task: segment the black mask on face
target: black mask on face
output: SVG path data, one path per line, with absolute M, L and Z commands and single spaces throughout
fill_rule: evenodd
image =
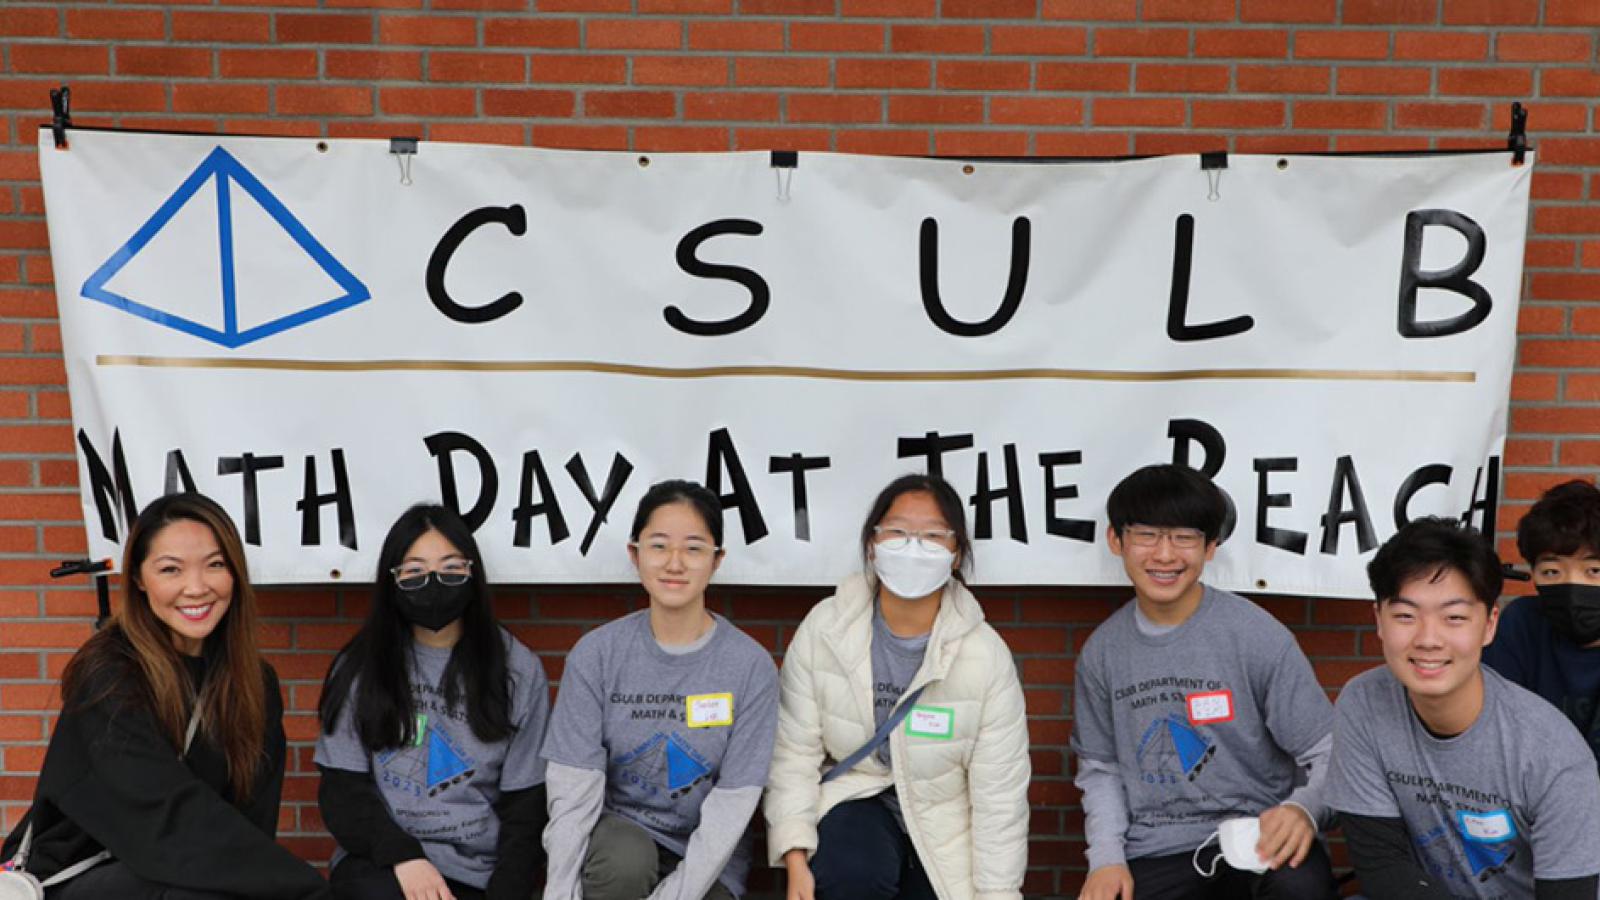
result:
M 423 586 L 415 590 L 398 590 L 397 596 L 400 615 L 409 623 L 438 632 L 460 617 L 471 600 L 472 582 L 453 586 L 444 585 L 439 582 L 436 574 L 432 574 Z
M 1575 583 L 1537 585 L 1541 611 L 1551 624 L 1554 630 L 1582 648 L 1600 639 L 1600 586 Z

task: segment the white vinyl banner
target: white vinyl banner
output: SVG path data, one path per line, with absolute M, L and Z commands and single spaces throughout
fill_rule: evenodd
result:
M 258 582 L 369 581 L 386 528 L 411 503 L 444 500 L 469 517 L 496 582 L 614 582 L 635 578 L 624 550 L 636 501 L 652 482 L 679 477 L 706 482 L 724 499 L 727 555 L 718 580 L 746 584 L 826 584 L 859 567 L 861 522 L 876 492 L 899 473 L 937 470 L 968 500 L 979 584 L 1125 584 L 1106 543 L 1105 497 L 1120 478 L 1147 462 L 1180 461 L 1209 473 L 1228 494 L 1236 515 L 1206 577 L 1228 589 L 1366 597 L 1365 562 L 1401 521 L 1435 513 L 1493 525 L 1507 415 L 1531 169 L 1497 153 L 1388 158 L 1232 155 L 1219 162 L 1190 155 L 1105 163 L 1012 163 L 801 153 L 790 167 L 766 152 L 648 155 L 434 144 L 396 155 L 388 141 L 171 136 L 74 130 L 64 151 L 43 130 L 39 147 L 90 551 L 115 556 L 131 508 L 188 484 L 220 501 L 240 523 Z

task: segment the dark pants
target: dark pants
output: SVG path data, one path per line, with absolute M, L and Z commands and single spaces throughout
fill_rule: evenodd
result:
M 582 875 L 582 895 L 585 900 L 642 900 L 650 895 L 660 881 L 676 869 L 682 858 L 656 843 L 650 834 L 634 823 L 620 816 L 604 813 L 591 833 Z M 733 894 L 719 881 L 714 881 L 703 900 L 733 900 Z
M 1297 868 L 1283 867 L 1260 874 L 1233 869 L 1223 860 L 1218 859 L 1215 874 L 1210 878 L 1203 877 L 1193 866 L 1194 852 L 1129 860 L 1128 864 L 1134 883 L 1134 892 L 1138 900 L 1234 900 L 1239 897 L 1254 900 L 1334 900 L 1338 896 L 1328 854 L 1320 841 L 1315 841 L 1306 858 Z M 1213 858 L 1221 852 L 1213 845 L 1199 852 L 1199 863 L 1202 869 L 1209 869 Z
M 145 900 L 228 900 L 232 895 L 188 890 L 147 881 L 134 874 L 123 862 L 107 861 L 61 884 L 47 889 L 48 900 Z
M 841 803 L 829 811 L 819 823 L 818 848 L 810 862 L 815 884 L 815 900 L 936 900 L 936 895 L 907 834 L 902 830 L 887 806 L 877 797 Z
M 393 867 L 381 866 L 363 857 L 345 856 L 332 871 L 330 879 L 336 900 L 403 900 L 404 896 L 394 873 Z M 483 900 L 486 894 L 483 890 L 446 878 L 447 885 L 457 900 Z

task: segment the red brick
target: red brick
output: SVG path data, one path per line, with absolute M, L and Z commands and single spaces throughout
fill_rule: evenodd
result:
M 834 11 L 834 0 L 740 0 L 739 7 L 740 13 L 746 15 L 832 15 Z
M 1397 128 L 1425 130 L 1449 129 L 1464 130 L 1478 130 L 1483 128 L 1486 108 L 1483 104 L 1406 103 L 1395 106 L 1395 123 Z
M 1549 466 L 1553 460 L 1555 443 L 1548 440 L 1530 440 L 1508 439 L 1505 446 L 1504 463 L 1508 466 L 1516 467 L 1523 466 Z M 1563 460 L 1563 464 L 1571 464 Z
M 469 88 L 401 87 L 382 87 L 379 91 L 379 111 L 386 116 L 419 117 L 448 117 L 461 118 L 473 116 L 476 111 L 476 92 Z
M 932 153 L 930 132 L 923 130 L 861 130 L 848 129 L 837 132 L 837 151 L 862 154 L 922 156 Z
M 1140 93 L 1181 93 L 1185 94 L 1226 92 L 1229 87 L 1230 76 L 1229 67 L 1224 65 L 1171 65 L 1144 63 L 1137 67 L 1135 75 L 1135 86 Z
M 836 63 L 836 83 L 839 88 L 921 89 L 930 87 L 932 82 L 932 63 L 922 60 L 865 59 L 840 58 Z
M 671 118 L 675 116 L 676 102 L 671 92 L 645 91 L 591 91 L 585 93 L 583 104 L 584 116 L 600 118 Z
M 373 91 L 366 87 L 280 86 L 276 88 L 276 112 L 283 115 L 371 115 L 373 111 Z
M 654 152 L 708 152 L 729 150 L 731 145 L 730 135 L 727 129 L 718 127 L 659 126 L 635 128 L 633 134 L 633 149 Z
M 1519 373 L 1513 376 L 1510 395 L 1512 400 L 1518 402 L 1551 402 L 1557 399 L 1559 380 L 1555 374 L 1539 374 Z
M 1484 33 L 1400 31 L 1395 35 L 1395 58 L 1405 60 L 1468 61 L 1485 59 L 1488 55 L 1489 39 Z
M 1019 91 L 1028 89 L 1031 76 L 1029 64 L 1024 62 L 968 61 L 940 60 L 936 67 L 936 85 L 943 90 L 980 90 Z
M 1241 93 L 1274 93 L 1323 94 L 1329 91 L 1332 78 L 1330 68 L 1322 66 L 1268 65 L 1239 65 L 1235 73 L 1237 90 Z
M 1235 0 L 1143 0 L 1142 13 L 1143 21 L 1204 22 L 1231 22 L 1235 17 Z
M 40 37 L 55 37 L 61 32 L 58 9 L 47 6 L 8 6 L 0 6 L 0 33 L 9 38 Z M 71 25 L 75 17 L 82 20 L 89 10 L 69 12 L 69 36 L 93 38 L 122 36 L 109 34 L 81 34 L 73 31 Z M 162 14 L 153 12 L 159 19 Z
M 931 18 L 937 13 L 937 0 L 840 0 L 840 14 L 845 17 Z
M 1166 155 L 1189 154 L 1227 150 L 1228 139 L 1226 135 L 1187 131 L 1185 132 L 1159 132 L 1135 134 L 1133 152 L 1137 155 Z
M 1041 12 L 1041 16 L 1046 19 L 1059 19 L 1091 22 L 1096 21 L 1134 21 L 1137 17 L 1137 9 L 1136 0 L 1043 0 Z
M 552 13 L 571 12 L 576 13 L 599 12 L 631 12 L 633 0 L 539 0 L 538 11 L 542 13 Z
M 270 40 L 270 19 L 266 13 L 176 11 L 171 14 L 172 39 L 176 41 L 264 43 Z
M 426 127 L 426 138 L 430 140 L 520 146 L 527 145 L 527 137 L 521 124 L 475 122 L 431 122 Z
M 1335 31 L 1300 31 L 1296 33 L 1294 43 L 1294 56 L 1299 59 L 1383 59 L 1388 57 L 1390 36 L 1388 32 L 1339 30 Z
M 172 85 L 172 108 L 174 112 L 212 114 L 266 114 L 269 110 L 269 91 L 266 85 L 179 82 Z
M 1585 132 L 1589 130 L 1589 107 L 1581 103 L 1551 103 L 1534 102 L 1522 104 L 1530 116 L 1530 121 L 1539 122 L 1538 132 Z M 1505 131 L 1510 127 L 1510 103 L 1499 103 L 1492 106 L 1490 128 Z M 1535 139 L 1535 143 L 1540 151 L 1544 150 L 1544 141 Z M 1565 141 L 1572 138 L 1558 138 Z M 1541 153 L 1541 159 L 1547 158 Z
M 67 35 L 75 39 L 98 40 L 160 40 L 166 37 L 166 14 L 158 9 L 100 9 L 66 9 Z M 33 36 L 9 27 L 8 14 L 0 11 L 0 32 L 12 37 Z M 52 10 L 40 10 L 48 15 L 40 18 L 40 25 L 48 21 L 48 31 L 44 32 L 44 36 L 55 36 L 56 13 Z M 30 10 L 16 10 L 25 13 Z
M 1183 100 L 1151 98 L 1129 99 L 1105 97 L 1096 97 L 1093 104 L 1092 121 L 1095 126 L 1178 126 L 1184 124 L 1185 112 Z
M 1133 66 L 1123 63 L 1060 63 L 1042 62 L 1037 65 L 1037 87 L 1041 90 L 1091 92 L 1125 92 L 1129 90 Z
M 1430 92 L 1431 75 L 1428 70 L 1419 68 L 1378 66 L 1341 66 L 1337 71 L 1337 93 L 1347 95 L 1379 95 L 1398 96 L 1409 95 L 1426 95 Z
M 734 132 L 734 150 L 760 150 L 783 149 L 824 151 L 830 149 L 830 130 L 817 128 L 742 128 Z
M 1495 42 L 1495 60 L 1511 62 L 1529 62 L 1542 61 L 1584 63 L 1592 58 L 1594 41 L 1592 35 L 1571 33 L 1533 33 L 1509 32 L 1498 35 Z
M 1564 240 L 1529 240 L 1526 245 L 1524 263 L 1527 268 L 1567 268 L 1573 265 L 1576 242 Z M 1540 180 L 1539 176 L 1558 173 L 1535 172 L 1535 182 Z M 1573 180 L 1581 183 L 1581 179 L 1576 176 L 1568 176 Z
M 1385 127 L 1386 109 L 1384 103 L 1359 101 L 1317 101 L 1301 100 L 1294 103 L 1294 126 L 1298 129 L 1380 129 Z
M 315 14 L 279 13 L 275 15 L 276 42 L 281 43 L 340 44 L 371 43 L 373 38 L 373 19 L 371 15 L 351 14 Z
M 252 49 L 248 50 L 219 50 L 218 55 L 219 74 L 225 78 L 314 78 L 318 75 L 317 54 L 314 50 L 285 50 Z
M 683 95 L 683 116 L 688 120 L 743 121 L 777 121 L 779 114 L 779 99 L 776 94 L 745 92 L 705 92 L 697 91 Z
M 921 96 L 915 95 L 896 95 L 889 98 L 889 121 L 896 124 L 917 123 L 942 124 L 976 124 L 983 120 L 983 102 L 981 98 L 944 95 Z
M 1546 0 L 1544 11 L 1545 15 L 1544 22 L 1545 26 L 1600 26 L 1600 7 L 1591 0 Z
M 1438 0 L 1343 0 L 1342 21 L 1346 24 L 1435 24 L 1438 20 Z
M 829 59 L 771 57 L 767 58 L 740 58 L 735 61 L 735 83 L 741 85 L 766 86 L 827 86 L 829 79 Z
M 1080 56 L 1086 53 L 1088 44 L 1087 29 L 1078 27 L 1032 25 L 1028 26 L 1011 26 L 997 25 L 990 28 L 990 54 L 996 55 L 1053 56 Z
M 975 54 L 983 52 L 985 45 L 984 29 L 976 26 L 926 25 L 895 25 L 890 30 L 890 46 L 895 53 L 937 54 Z
M 149 76 L 190 77 L 210 77 L 213 73 L 213 51 L 206 49 L 163 46 L 123 46 L 116 49 L 116 69 L 119 74 Z
M 527 63 L 524 56 L 514 54 L 436 51 L 430 54 L 428 62 L 428 76 L 430 81 L 443 82 L 499 83 L 519 83 L 527 81 Z
M 940 9 L 942 16 L 949 18 L 986 19 L 1033 19 L 1036 14 L 1035 0 L 942 0 Z
M 728 84 L 730 77 L 730 62 L 727 58 L 711 57 L 664 56 L 660 57 L 637 57 L 633 59 L 632 80 L 635 85 L 673 85 L 722 86 Z
M 107 46 L 76 44 L 33 44 L 13 43 L 9 50 L 12 71 L 19 73 L 37 73 L 103 75 L 109 73 L 109 55 Z
M 781 50 L 784 45 L 784 25 L 780 22 L 766 22 L 735 21 L 731 22 L 694 22 L 689 24 L 688 45 L 692 50 L 721 50 L 738 51 Z
M 1560 464 L 1564 466 L 1583 467 L 1593 467 L 1600 466 L 1600 441 L 1569 441 L 1562 441 L 1560 453 Z
M 1282 59 L 1290 53 L 1290 35 L 1282 30 L 1252 29 L 1214 29 L 1195 33 L 1195 56 L 1225 56 L 1231 58 Z
M 88 623 L 78 622 L 47 621 L 43 622 L 10 621 L 0 632 L 0 646 L 7 647 L 34 648 L 77 647 L 90 635 L 91 629 Z M 7 696 L 4 707 L 11 710 L 26 708 L 31 709 L 54 708 L 49 705 L 20 706 Z M 56 690 L 54 685 L 38 685 L 38 689 L 47 693 L 31 696 L 47 697 Z
M 1554 272 L 1537 272 L 1530 275 L 1530 295 L 1532 299 L 1545 300 L 1600 301 L 1600 273 Z M 1600 366 L 1600 355 L 1592 360 L 1593 365 Z
M 792 22 L 787 25 L 790 50 L 805 52 L 881 52 L 886 50 L 886 28 L 878 24 L 843 22 Z
M 1566 381 L 1563 399 L 1569 402 L 1582 402 L 1587 403 L 1600 402 L 1600 375 L 1593 375 L 1573 373 L 1566 376 Z
M 1443 22 L 1447 25 L 1534 25 L 1538 23 L 1540 0 L 1443 0 Z
M 1533 232 L 1546 235 L 1557 234 L 1600 234 L 1600 207 L 1580 206 L 1547 206 L 1533 209 Z
M 1197 128 L 1258 128 L 1281 127 L 1285 120 L 1285 105 L 1278 101 L 1244 100 L 1196 100 L 1191 103 L 1191 124 Z
M 1600 240 L 1585 241 L 1581 250 L 1581 264 L 1583 268 L 1600 269 Z M 1530 252 L 1534 242 L 1530 242 Z
M 1582 138 L 1551 138 L 1537 141 L 1538 159 L 1546 164 L 1569 165 L 1600 166 L 1600 137 L 1584 137 Z
M 591 49 L 677 49 L 683 46 L 683 24 L 675 20 L 602 19 L 587 21 L 584 32 L 585 46 Z
M 580 28 L 578 20 L 547 18 L 534 19 L 514 18 L 495 18 L 484 21 L 484 45 L 489 46 L 508 46 L 544 49 L 576 49 L 580 43 Z
M 537 83 L 562 84 L 593 84 L 624 83 L 626 76 L 626 60 L 622 57 L 606 55 L 546 55 L 536 54 L 531 57 L 530 80 Z
M 1600 363 L 1600 340 L 1522 340 L 1519 345 L 1519 364 L 1523 366 L 1550 367 L 1593 367 Z
M 882 123 L 884 114 L 882 97 L 850 94 L 792 94 L 785 99 L 786 121 L 798 123 Z
M 1334 22 L 1337 14 L 1337 0 L 1241 0 L 1240 20 L 1246 22 L 1297 23 L 1312 24 L 1330 24 Z
M 1030 96 L 1026 97 L 995 97 L 990 100 L 989 114 L 990 122 L 999 125 L 1032 125 L 1050 127 L 1057 127 L 1081 125 L 1084 119 L 1085 103 L 1081 98 Z
M 1095 31 L 1093 55 L 1103 57 L 1164 57 L 1189 55 L 1190 35 L 1186 29 L 1169 29 L 1102 28 Z
M 477 44 L 477 20 L 471 17 L 451 16 L 407 16 L 389 15 L 379 18 L 379 41 L 387 46 L 406 45 L 435 46 L 472 46 Z
M 328 77 L 336 79 L 356 79 L 376 81 L 390 80 L 409 81 L 421 80 L 422 58 L 420 51 L 377 51 L 328 49 L 325 53 L 325 64 Z
M 1442 96 L 1492 96 L 1525 97 L 1533 93 L 1533 77 L 1530 69 L 1503 68 L 1444 68 L 1438 72 L 1438 93 Z
M 1600 308 L 1574 308 L 1572 318 L 1572 333 L 1576 335 L 1600 335 Z

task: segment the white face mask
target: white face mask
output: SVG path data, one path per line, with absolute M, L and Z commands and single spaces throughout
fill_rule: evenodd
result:
M 873 548 L 872 562 L 874 571 L 881 582 L 892 594 L 905 599 L 920 599 L 940 590 L 951 577 L 956 555 L 951 551 L 942 547 L 925 548 L 919 540 L 911 540 L 905 548 L 891 550 L 880 544 Z

